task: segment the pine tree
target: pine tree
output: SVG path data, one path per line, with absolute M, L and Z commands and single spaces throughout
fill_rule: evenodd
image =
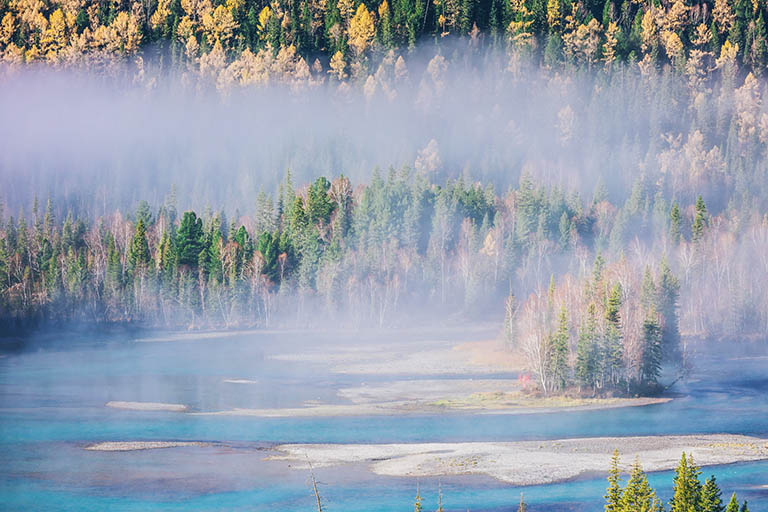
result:
M 128 268 L 130 273 L 137 269 L 142 268 L 146 269 L 148 266 L 151 258 L 146 233 L 146 228 L 143 220 L 139 219 L 137 223 L 133 239 L 128 254 Z
M 202 220 L 198 218 L 195 213 L 190 211 L 184 213 L 181 224 L 177 232 L 176 247 L 179 265 L 185 265 L 193 268 L 197 267 L 199 257 L 204 247 L 203 226 Z
M 587 318 L 580 328 L 578 336 L 576 362 L 575 374 L 580 385 L 595 387 L 598 370 L 598 365 L 597 354 L 598 350 L 597 343 L 597 330 L 596 309 L 594 303 L 590 303 L 587 309 Z
M 654 308 L 650 308 L 647 312 L 643 325 L 643 353 L 640 376 L 642 386 L 644 386 L 656 384 L 661 370 L 661 339 L 662 335 L 660 326 L 658 320 L 658 316 Z
M 650 486 L 646 475 L 642 469 L 638 459 L 636 459 L 633 466 L 627 486 L 622 495 L 620 509 L 623 512 L 651 512 L 659 509 L 661 505 L 656 496 L 655 492 Z
M 110 232 L 107 243 L 107 255 L 106 280 L 108 287 L 115 295 L 122 285 L 123 277 L 123 271 L 121 259 L 116 247 L 114 236 Z
M 417 485 L 417 491 L 414 506 L 414 512 L 422 512 L 423 508 L 422 503 L 422 497 L 421 499 L 418 483 Z
M 569 366 L 568 362 L 569 348 L 569 339 L 567 313 L 564 305 L 560 311 L 558 322 L 558 328 L 553 338 L 551 357 L 551 365 L 553 381 L 556 387 L 562 390 L 566 388 L 569 378 Z
M 662 360 L 671 361 L 679 357 L 680 334 L 679 330 L 678 309 L 678 304 L 680 285 L 667 263 L 666 258 L 662 258 L 659 270 L 657 294 L 658 293 L 657 303 L 662 319 L 662 329 L 661 344 Z
M 646 266 L 643 274 L 641 303 L 646 310 L 648 309 L 657 307 L 657 289 L 649 266 Z
M 694 242 L 698 242 L 703 238 L 705 230 L 707 226 L 707 210 L 704 202 L 701 196 L 698 196 L 695 208 L 696 212 L 692 226 L 692 236 L 691 240 Z
M 607 512 L 622 512 L 622 504 L 623 492 L 621 488 L 621 476 L 619 468 L 619 454 L 617 449 L 614 449 L 610 465 L 608 481 L 609 483 L 606 493 L 604 497 L 606 501 L 605 510 Z
M 321 222 L 326 225 L 330 222 L 330 217 L 334 209 L 335 205 L 328 196 L 328 191 L 331 185 L 326 178 L 320 177 L 310 186 L 307 193 L 306 210 L 306 215 L 310 223 L 316 224 Z
M 680 212 L 680 208 L 675 200 L 672 204 L 672 209 L 669 213 L 669 237 L 673 244 L 677 245 L 680 241 L 683 234 L 682 228 L 683 218 Z
M 605 261 L 600 251 L 598 250 L 593 263 L 593 275 L 592 279 L 593 289 L 593 293 L 597 294 L 599 286 L 602 281 L 602 275 L 605 265 Z
M 612 288 L 608 297 L 605 314 L 606 326 L 603 341 L 602 353 L 603 369 L 608 380 L 614 385 L 618 384 L 623 363 L 623 349 L 621 320 L 619 310 L 622 303 L 622 291 L 621 286 L 617 283 Z
M 705 480 L 701 493 L 698 510 L 701 512 L 723 512 L 725 508 L 722 499 L 722 494 L 720 489 L 716 482 L 714 475 Z
M 739 504 L 737 498 L 736 493 L 734 492 L 725 510 L 725 512 L 739 512 Z
M 692 456 L 687 458 L 683 452 L 680 462 L 675 470 L 673 496 L 670 501 L 670 512 L 687 512 L 696 511 L 701 497 L 701 484 L 698 477 L 700 472 L 693 462 Z

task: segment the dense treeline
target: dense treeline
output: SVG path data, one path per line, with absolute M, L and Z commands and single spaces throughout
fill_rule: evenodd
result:
M 228 72 L 245 82 L 266 80 L 273 60 L 291 67 L 291 73 L 301 77 L 328 72 L 341 81 L 349 75 L 366 78 L 370 65 L 391 50 L 411 50 L 419 40 L 432 39 L 436 42 L 449 35 L 485 40 L 488 46 L 513 49 L 516 53 L 531 54 L 547 65 L 565 62 L 589 68 L 618 61 L 642 62 L 645 67 L 664 61 L 697 80 L 722 59 L 733 58 L 759 75 L 768 63 L 765 20 L 766 4 L 759 0 L 672 1 L 598 0 L 443 0 L 423 2 L 412 0 L 375 1 L 335 0 L 194 0 L 161 0 L 146 2 L 118 0 L 94 2 L 81 0 L 31 2 L 23 0 L 5 0 L 0 3 L 0 53 L 5 61 L 15 63 L 42 60 L 60 63 L 86 62 L 101 65 L 112 58 L 135 54 L 149 44 L 165 48 L 172 67 L 217 74 L 230 62 L 237 62 Z
M 700 479 L 701 471 L 695 464 L 691 455 L 683 454 L 675 470 L 673 494 L 669 501 L 669 512 L 749 512 L 746 500 L 740 507 L 736 494 L 732 494 L 727 504 L 723 502 L 722 492 L 714 476 L 707 478 L 703 484 Z M 605 497 L 605 512 L 663 512 L 665 508 L 662 500 L 658 498 L 654 489 L 650 486 L 646 476 L 638 460 L 634 462 L 627 484 L 622 489 L 618 450 L 614 452 L 611 462 L 608 480 L 609 484 Z
M 713 217 L 700 199 L 690 206 L 666 205 L 651 238 L 644 242 L 639 238 L 647 229 L 640 214 L 625 226 L 621 214 L 603 214 L 625 210 L 604 200 L 600 191 L 587 203 L 574 194 L 536 184 L 526 174 L 518 187 L 501 194 L 491 188 L 458 180 L 434 185 L 422 174 L 406 170 L 375 173 L 370 184 L 354 188 L 347 178 L 319 179 L 296 191 L 289 173 L 275 198 L 260 193 L 253 211 L 227 219 L 225 212 L 177 213 L 174 194 L 154 209 L 144 202 L 129 216 L 117 211 L 108 217 L 90 218 L 67 213 L 49 201 L 45 209 L 33 204 L 29 221 L 23 211 L 2 221 L 0 236 L 0 311 L 8 318 L 82 319 L 107 322 L 140 320 L 151 325 L 186 326 L 271 325 L 276 314 L 294 321 L 348 321 L 358 325 L 384 325 L 418 305 L 418 312 L 491 310 L 501 315 L 501 298 L 509 294 L 531 298 L 519 305 L 508 299 L 509 331 L 525 351 L 535 339 L 562 352 L 565 341 L 568 362 L 599 340 L 612 340 L 621 349 L 616 366 L 597 373 L 596 361 L 576 365 L 575 377 L 585 386 L 617 384 L 632 376 L 652 383 L 659 369 L 644 364 L 643 339 L 669 355 L 677 351 L 677 305 L 681 306 L 680 328 L 685 333 L 721 335 L 763 332 L 768 322 L 768 301 L 755 276 L 768 275 L 763 248 L 768 242 L 768 224 L 759 217 L 745 227 L 726 222 L 731 210 Z M 535 292 L 554 273 L 560 276 L 547 293 Z M 662 209 L 643 200 L 647 216 Z M 578 326 L 583 349 L 569 333 Z M 557 378 L 543 387 L 562 386 L 563 373 Z M 619 229 L 623 243 L 610 243 Z M 701 290 L 715 297 L 704 304 Z M 586 261 L 597 253 L 593 267 Z M 667 253 L 669 264 L 658 258 Z

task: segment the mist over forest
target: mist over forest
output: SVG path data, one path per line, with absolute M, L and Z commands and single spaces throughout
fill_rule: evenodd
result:
M 613 196 L 627 194 L 639 175 L 659 167 L 658 156 L 682 144 L 697 129 L 713 136 L 701 142 L 702 150 L 726 144 L 711 131 L 715 103 L 692 110 L 693 94 L 683 79 L 660 72 L 641 74 L 637 66 L 617 66 L 613 73 L 565 73 L 515 61 L 503 52 L 473 50 L 466 42 L 455 41 L 456 53 L 474 52 L 478 59 L 449 59 L 451 42 L 437 57 L 428 47 L 402 58 L 385 57 L 374 76 L 357 87 L 340 86 L 319 74 L 294 87 L 269 86 L 222 91 L 184 80 L 180 74 L 161 74 L 148 66 L 122 65 L 117 77 L 106 77 L 90 72 L 36 68 L 13 73 L 3 81 L 2 163 L 6 208 L 14 213 L 36 195 L 43 202 L 48 196 L 67 202 L 59 209 L 78 208 L 88 215 L 105 215 L 116 206 L 128 214 L 143 199 L 157 207 L 174 187 L 181 209 L 211 207 L 233 213 L 250 209 L 259 190 L 274 194 L 287 169 L 301 185 L 319 176 L 347 176 L 357 183 L 369 181 L 374 169 L 409 167 L 438 181 L 458 178 L 492 184 L 500 191 L 517 184 L 524 169 L 549 184 L 590 196 L 598 181 Z M 657 85 L 664 83 L 664 93 L 658 94 Z
M 223 509 L 304 506 L 305 489 L 289 477 L 298 469 L 310 473 L 314 506 L 325 511 L 314 470 L 323 471 L 346 501 L 327 509 L 391 511 L 393 501 L 375 502 L 381 492 L 402 494 L 404 477 L 433 478 L 442 512 L 442 476 L 450 475 L 453 496 L 486 510 L 510 510 L 510 502 L 492 504 L 503 492 L 533 492 L 533 510 L 596 509 L 589 477 L 608 468 L 607 511 L 665 510 L 640 464 L 656 472 L 675 468 L 670 512 L 749 512 L 734 492 L 728 506 L 714 475 L 701 484 L 699 465 L 734 464 L 724 485 L 765 505 L 765 439 L 766 395 L 763 363 L 768 322 L 768 49 L 764 0 L 217 0 L 0 0 L 0 437 L 10 470 L 0 469 L 0 500 L 21 508 L 62 501 L 101 511 L 113 504 L 144 511 L 161 499 Z M 370 491 L 363 467 L 392 479 Z M 636 458 L 631 468 L 621 464 L 615 447 Z M 73 459 L 66 479 L 49 469 Z M 418 482 L 414 510 L 423 510 Z

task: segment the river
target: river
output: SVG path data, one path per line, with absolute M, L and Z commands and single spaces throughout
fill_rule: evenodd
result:
M 676 399 L 666 404 L 593 411 L 512 415 L 453 414 L 319 418 L 265 418 L 122 410 L 104 407 L 111 400 L 188 404 L 191 411 L 215 411 L 243 407 L 297 407 L 311 399 L 338 404 L 337 389 L 381 380 L 382 376 L 333 373 L 327 363 L 275 360 L 270 357 L 331 343 L 387 343 L 386 335 L 324 334 L 290 331 L 209 335 L 203 338 L 167 336 L 165 341 L 146 342 L 119 336 L 47 339 L 16 352 L 6 351 L 0 359 L 0 505 L 3 510 L 312 510 L 313 500 L 308 472 L 287 467 L 287 463 L 264 460 L 278 443 L 354 443 L 552 439 L 574 437 L 701 433 L 736 433 L 768 437 L 768 359 L 758 350 L 727 350 L 726 358 L 715 358 L 711 349 L 697 354 L 691 376 L 673 387 Z M 600 510 L 606 483 L 603 474 L 557 484 L 516 488 L 481 476 L 419 479 L 425 510 L 435 510 L 439 481 L 446 510 L 499 511 L 516 509 L 521 491 L 532 510 Z M 416 479 L 373 476 L 360 468 L 317 468 L 320 492 L 328 512 L 411 510 L 416 490 Z M 726 495 L 736 491 L 753 511 L 768 510 L 768 462 L 707 467 L 703 475 L 715 474 Z M 216 442 L 210 446 L 123 452 L 96 452 L 83 449 L 96 441 L 185 440 Z M 665 501 L 671 496 L 671 471 L 651 474 L 650 480 Z M 415 338 L 461 338 L 467 333 L 454 334 L 421 332 Z M 249 379 L 251 384 L 234 384 L 227 379 Z

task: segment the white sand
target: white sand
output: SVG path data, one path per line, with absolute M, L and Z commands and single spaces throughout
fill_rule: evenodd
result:
M 626 471 L 637 456 L 646 471 L 672 470 L 679 461 L 682 452 L 691 453 L 697 464 L 703 466 L 768 459 L 768 445 L 765 439 L 735 435 L 689 435 L 685 436 L 663 436 L 573 439 L 529 442 L 485 442 L 356 445 L 304 444 L 282 445 L 275 449 L 283 454 L 271 458 L 290 461 L 293 468 L 305 468 L 307 459 L 316 467 L 361 463 L 368 463 L 370 470 L 377 475 L 418 477 L 483 474 L 514 485 L 536 485 L 568 480 L 587 473 L 607 473 L 612 451 L 618 447 Z
M 122 441 L 120 442 L 103 442 L 87 446 L 85 449 L 92 451 L 130 451 L 156 449 L 160 449 L 178 447 L 188 447 L 192 446 L 199 447 L 210 446 L 210 443 L 196 442 L 178 442 L 156 441 L 134 441 L 132 442 Z
M 141 402 L 119 401 L 111 401 L 104 404 L 108 407 L 120 409 L 143 411 L 160 411 L 181 412 L 185 412 L 189 409 L 186 405 L 178 404 L 151 402 Z

